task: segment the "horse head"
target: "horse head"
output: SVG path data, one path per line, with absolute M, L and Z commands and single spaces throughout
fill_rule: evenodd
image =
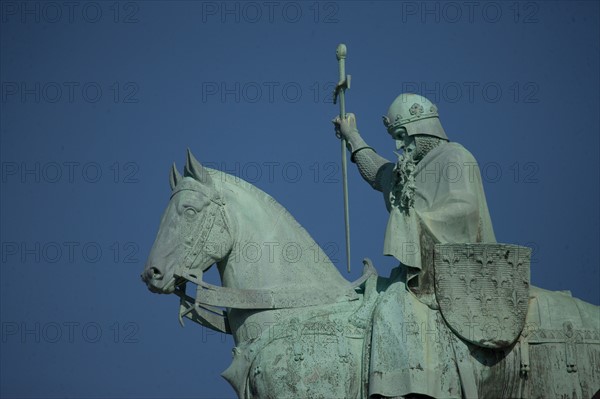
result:
M 338 324 L 342 327 L 363 302 L 355 289 L 361 282 L 352 284 L 344 279 L 326 254 L 283 206 L 263 191 L 237 177 L 203 167 L 188 150 L 183 176 L 173 167 L 170 174 L 171 198 L 162 218 L 158 233 L 141 277 L 151 291 L 157 293 L 173 293 L 181 298 L 179 318 L 187 317 L 205 327 L 232 334 L 239 354 L 251 345 L 266 346 L 274 333 L 296 326 L 299 321 L 307 321 L 307 326 L 314 326 L 316 318 L 326 325 Z M 355 396 L 356 385 L 347 386 L 336 382 L 351 377 L 355 382 L 360 372 L 362 341 L 354 339 L 343 344 L 329 344 L 330 332 L 326 332 L 326 342 L 317 349 L 328 362 L 324 367 L 322 358 L 319 365 L 335 376 L 323 380 L 336 381 L 333 396 Z M 242 397 L 251 363 L 244 354 L 223 374 Z M 222 286 L 213 286 L 203 280 L 203 273 L 214 264 L 218 266 Z M 185 284 L 188 280 L 197 285 L 195 299 L 186 294 Z M 275 346 L 275 351 L 266 357 L 270 359 L 289 353 L 289 348 Z M 265 371 L 269 384 L 276 372 Z M 339 378 L 339 364 L 348 364 Z M 265 369 L 273 363 L 258 359 Z M 273 391 L 267 386 L 258 391 L 266 393 Z M 294 354 L 298 360 L 304 355 L 300 352 Z M 346 360 L 351 352 L 354 359 L 350 362 Z M 343 327 L 337 332 L 343 340 Z M 299 352 L 301 345 L 294 345 L 294 350 Z
M 174 164 L 170 174 L 171 198 L 163 215 L 157 235 L 141 277 L 151 291 L 157 293 L 173 293 L 176 287 L 188 280 L 197 281 L 203 272 L 226 257 L 232 246 L 231 234 L 228 228 L 222 200 L 217 187 L 206 168 L 199 163 L 188 149 L 186 163 L 182 177 Z

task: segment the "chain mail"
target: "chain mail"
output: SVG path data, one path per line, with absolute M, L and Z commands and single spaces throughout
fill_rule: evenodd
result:
M 432 149 L 436 147 L 440 144 L 446 140 L 444 140 L 436 137 L 424 135 L 414 135 L 416 146 L 416 153 L 414 157 L 415 162 L 417 162 L 424 158 Z
M 367 147 L 358 151 L 354 155 L 354 159 L 361 175 L 375 190 L 384 191 L 381 182 L 381 174 L 380 172 L 383 165 L 390 164 L 394 165 L 388 160 L 380 156 L 372 149 Z

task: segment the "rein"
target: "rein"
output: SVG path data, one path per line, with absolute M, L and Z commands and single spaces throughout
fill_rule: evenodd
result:
M 291 309 L 358 300 L 359 296 L 355 289 L 361 285 L 371 277 L 377 274 L 373 266 L 369 263 L 363 272 L 362 276 L 350 284 L 347 288 L 330 291 L 313 292 L 309 290 L 285 291 L 237 289 L 212 285 L 202 281 L 201 277 L 189 281 L 197 284 L 195 300 L 185 293 L 185 283 L 179 286 L 174 293 L 180 297 L 180 307 L 179 320 L 183 326 L 183 317 L 186 317 L 197 323 L 222 333 L 231 334 L 226 311 L 219 308 L 227 308 L 257 310 Z

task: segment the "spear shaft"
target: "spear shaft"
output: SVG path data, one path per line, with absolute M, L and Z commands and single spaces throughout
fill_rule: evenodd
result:
M 339 98 L 340 114 L 340 118 L 343 119 L 346 117 L 345 106 L 345 90 L 350 87 L 350 76 L 345 74 L 345 60 L 347 52 L 346 46 L 343 44 L 339 44 L 336 50 L 336 57 L 338 61 L 339 69 L 339 81 L 336 87 L 334 95 L 334 104 L 336 103 L 336 99 Z M 349 273 L 351 269 L 350 250 L 350 236 L 349 213 L 348 188 L 347 173 L 346 140 L 342 136 L 341 143 L 342 160 L 341 165 L 342 169 L 343 191 L 344 214 L 345 226 L 346 252 L 347 266 L 347 270 Z

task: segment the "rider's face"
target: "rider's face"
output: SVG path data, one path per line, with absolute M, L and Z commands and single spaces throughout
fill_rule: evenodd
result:
M 396 150 L 402 150 L 408 153 L 412 152 L 415 148 L 414 138 L 408 135 L 406 130 L 404 127 L 400 127 L 391 132 L 392 137 L 395 139 L 396 145 Z
M 392 138 L 398 142 L 398 141 L 402 141 L 407 134 L 406 128 L 402 127 L 397 127 L 395 128 L 389 129 L 388 132 L 392 137 Z
M 406 135 L 405 135 L 402 140 L 396 140 L 396 149 L 399 150 L 403 150 L 403 152 L 407 154 L 411 154 L 416 148 L 416 144 L 414 138 L 414 137 Z

